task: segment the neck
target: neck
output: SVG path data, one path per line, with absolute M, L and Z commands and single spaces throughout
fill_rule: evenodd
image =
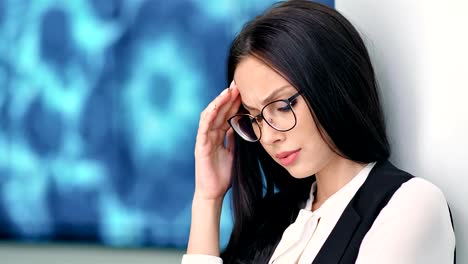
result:
M 326 200 L 354 178 L 367 164 L 358 163 L 344 158 L 340 156 L 334 156 L 322 170 L 315 174 L 316 178 L 317 190 L 316 196 L 313 203 L 319 206 Z

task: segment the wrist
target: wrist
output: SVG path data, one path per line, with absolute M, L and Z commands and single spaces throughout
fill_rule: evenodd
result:
M 217 196 L 213 197 L 204 195 L 200 193 L 195 192 L 195 193 L 193 196 L 193 201 L 192 199 L 193 206 L 197 205 L 211 207 L 217 207 L 221 208 L 223 204 L 224 196 Z
M 187 251 L 188 254 L 202 254 L 206 255 L 219 256 L 219 228 L 223 201 L 222 197 L 211 198 L 196 192 L 193 198 L 190 236 Z
M 195 190 L 193 198 L 193 202 L 197 202 L 211 204 L 218 204 L 223 202 L 225 194 L 221 195 L 209 195 L 203 192 L 196 190 Z

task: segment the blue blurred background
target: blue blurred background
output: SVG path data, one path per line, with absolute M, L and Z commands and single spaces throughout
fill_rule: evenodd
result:
M 193 151 L 200 111 L 227 85 L 225 78 L 225 61 L 230 42 L 245 22 L 257 15 L 276 1 L 264 0 L 191 0 L 72 0 L 0 0 L 0 239 L 22 241 L 81 241 L 121 247 L 168 247 L 185 248 L 189 234 L 191 201 L 194 185 L 194 166 Z M 221 225 L 221 244 L 226 245 L 232 226 L 229 201 L 225 200 Z M 319 1 L 332 7 L 334 1 Z

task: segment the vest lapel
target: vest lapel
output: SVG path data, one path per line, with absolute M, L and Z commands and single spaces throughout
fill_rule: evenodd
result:
M 383 208 L 391 198 L 396 190 L 405 182 L 412 178 L 413 176 L 395 167 L 388 161 L 377 162 L 364 183 L 347 206 L 334 228 L 320 250 L 312 264 L 346 264 L 355 263 L 362 240 Z
M 330 237 L 335 237 L 339 239 L 327 240 L 324 244 L 317 255 L 312 264 L 318 264 L 339 263 L 350 241 L 353 236 L 355 230 L 358 226 L 361 220 L 361 218 L 354 208 L 353 208 L 351 202 L 344 211 L 341 217 L 342 218 L 346 219 L 346 221 L 339 221 L 335 227 L 331 232 Z

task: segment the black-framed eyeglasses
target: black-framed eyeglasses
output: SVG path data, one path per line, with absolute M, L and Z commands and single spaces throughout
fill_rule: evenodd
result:
M 297 97 L 303 92 L 299 90 L 296 94 L 286 99 L 273 101 L 264 106 L 259 114 L 255 116 L 248 114 L 238 114 L 233 116 L 228 119 L 228 122 L 235 132 L 245 140 L 251 142 L 255 142 L 261 140 L 261 127 L 259 123 L 262 119 L 271 127 L 277 131 L 284 132 L 291 130 L 296 126 L 297 120 L 296 116 L 293 110 L 294 105 L 297 103 Z

